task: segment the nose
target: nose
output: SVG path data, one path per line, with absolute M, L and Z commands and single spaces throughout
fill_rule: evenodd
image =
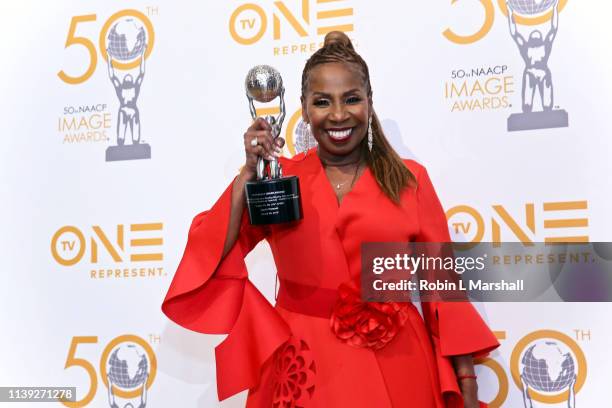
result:
M 341 103 L 334 103 L 331 107 L 330 116 L 329 114 L 329 119 L 334 122 L 342 122 L 348 118 L 348 112 L 345 108 L 345 105 Z

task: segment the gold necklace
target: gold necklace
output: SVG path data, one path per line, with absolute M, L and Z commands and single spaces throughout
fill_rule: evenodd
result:
M 344 185 L 350 181 L 351 181 L 351 187 L 353 186 L 356 179 L 356 177 L 358 173 L 358 171 L 361 165 L 361 163 L 360 163 L 356 166 L 355 171 L 355 172 L 352 178 L 352 180 L 347 180 L 341 183 L 337 183 L 336 185 L 336 189 L 338 190 Z
M 357 165 L 355 169 L 355 172 L 351 181 L 351 187 L 353 186 L 359 169 L 361 165 L 361 157 L 356 161 L 349 163 L 339 164 L 332 164 L 328 163 L 319 157 L 319 159 L 322 163 L 324 168 L 331 167 L 342 167 L 350 165 L 357 163 Z M 338 190 L 344 185 L 350 181 L 348 180 L 345 181 L 341 183 L 336 183 L 335 187 Z M 317 156 L 318 154 L 318 145 L 317 147 Z

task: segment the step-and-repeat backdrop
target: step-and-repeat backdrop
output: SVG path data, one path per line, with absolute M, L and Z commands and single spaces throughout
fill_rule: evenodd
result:
M 285 156 L 300 150 L 300 78 L 304 62 L 320 45 L 326 32 L 337 29 L 347 32 L 371 69 L 375 108 L 394 147 L 403 157 L 412 158 L 426 165 L 445 208 L 454 239 L 473 241 L 611 241 L 612 235 L 610 164 L 612 112 L 611 4 L 593 0 L 509 0 L 516 17 L 510 21 L 504 0 L 379 1 L 345 0 L 239 0 L 207 2 L 117 1 L 63 1 L 47 2 L 3 2 L 0 8 L 1 95 L 0 204 L 2 258 L 0 361 L 0 386 L 77 386 L 77 407 L 147 406 L 152 407 L 243 407 L 245 392 L 221 403 L 217 402 L 213 349 L 224 337 L 194 334 L 168 321 L 159 309 L 183 250 L 192 216 L 212 205 L 243 163 L 242 135 L 251 121 L 244 89 L 245 73 L 256 64 L 271 64 L 280 71 L 286 87 Z M 612 333 L 609 304 L 522 303 L 476 305 L 500 339 L 501 347 L 477 366 L 481 397 L 495 407 L 524 407 L 523 391 L 528 385 L 534 407 L 565 407 L 571 392 L 578 407 L 602 407 L 609 402 Z M 269 299 L 273 299 L 275 272 L 268 246 L 261 244 L 247 258 L 252 280 Z M 261 114 L 278 111 L 278 100 L 258 107 Z M 524 384 L 519 374 L 534 371 L 531 384 Z

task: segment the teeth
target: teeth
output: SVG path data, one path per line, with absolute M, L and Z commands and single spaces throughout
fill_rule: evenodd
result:
M 352 130 L 352 128 L 350 129 L 348 129 L 340 131 L 328 130 L 328 134 L 331 135 L 329 136 L 335 139 L 342 139 L 347 137 L 351 134 Z

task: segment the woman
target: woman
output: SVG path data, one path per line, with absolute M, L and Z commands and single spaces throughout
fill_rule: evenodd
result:
M 373 108 L 368 68 L 345 35 L 338 32 L 327 34 L 324 46 L 307 61 L 302 78 L 302 113 L 319 147 L 290 159 L 280 158 L 285 175 L 299 176 L 304 218 L 300 222 L 262 227 L 250 225 L 245 211 L 244 184 L 255 178 L 257 157 L 279 157 L 280 149 L 271 137 L 269 124 L 258 118 L 244 135 L 246 164 L 212 209 L 195 217 L 190 230 L 187 248 L 162 307 L 165 313 L 180 325 L 201 333 L 229 333 L 227 339 L 216 348 L 218 393 L 221 400 L 249 388 L 248 407 L 381 407 L 454 408 L 479 406 L 472 357 L 481 356 L 498 346 L 496 339 L 469 303 L 422 303 L 424 320 L 412 304 L 370 304 L 361 302 L 357 288 L 360 270 L 360 246 L 362 242 L 450 242 L 445 216 L 424 168 L 411 160 L 402 161 L 387 142 Z M 276 307 L 272 307 L 249 281 L 243 259 L 262 238 L 269 242 L 278 271 L 280 286 Z

